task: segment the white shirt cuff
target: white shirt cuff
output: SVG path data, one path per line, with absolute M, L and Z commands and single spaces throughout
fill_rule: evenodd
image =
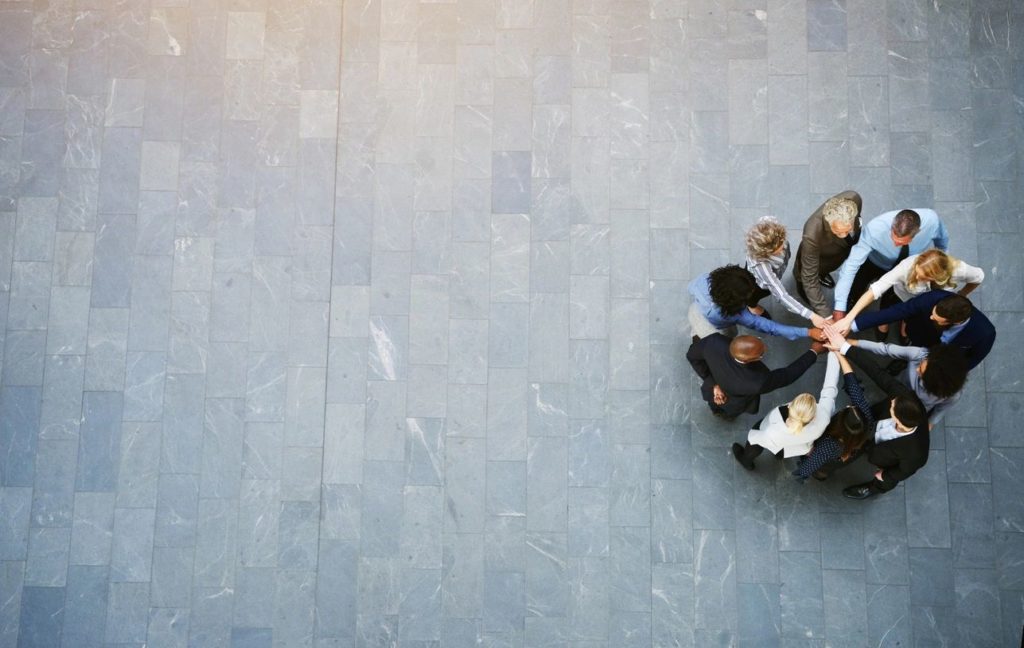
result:
M 844 342 L 842 346 L 840 348 L 840 354 L 844 356 L 845 356 L 852 346 L 849 342 Z

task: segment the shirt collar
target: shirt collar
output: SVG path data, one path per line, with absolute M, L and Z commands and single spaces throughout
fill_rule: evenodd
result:
M 942 343 L 947 343 L 962 331 L 971 319 L 969 318 L 963 322 L 954 325 L 942 332 L 940 339 Z

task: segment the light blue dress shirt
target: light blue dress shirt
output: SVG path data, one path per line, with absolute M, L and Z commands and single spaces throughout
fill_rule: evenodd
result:
M 900 248 L 893 244 L 891 234 L 893 220 L 900 210 L 896 210 L 879 215 L 864 226 L 858 243 L 852 248 L 849 256 L 840 268 L 835 290 L 835 310 L 846 312 L 849 302 L 857 300 L 861 295 L 854 295 L 851 301 L 849 294 L 855 276 L 865 261 L 869 260 L 878 267 L 888 270 L 899 260 Z M 944 251 L 948 249 L 949 241 L 948 233 L 943 223 L 935 211 L 930 209 L 913 209 L 921 218 L 921 227 L 910 243 L 908 256 L 919 254 L 931 246 Z

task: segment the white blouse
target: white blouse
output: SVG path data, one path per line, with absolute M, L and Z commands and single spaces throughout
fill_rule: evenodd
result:
M 873 295 L 876 300 L 891 287 L 902 302 L 906 301 L 933 289 L 929 282 L 920 282 L 912 288 L 908 284 L 909 277 L 914 263 L 919 255 L 914 255 L 906 258 L 870 286 Z M 979 284 L 983 282 L 985 275 L 982 269 L 958 260 L 951 278 L 951 282 L 956 285 L 957 290 L 962 288 L 967 284 Z
M 788 458 L 807 454 L 811 450 L 814 441 L 823 434 L 833 414 L 838 390 L 838 383 L 840 368 L 838 360 L 833 353 L 829 353 L 824 381 L 817 405 L 815 417 L 797 433 L 788 428 L 778 407 L 772 410 L 765 418 L 760 428 L 751 429 L 748 434 L 748 442 L 762 447 L 774 454 L 782 450 L 784 457 Z

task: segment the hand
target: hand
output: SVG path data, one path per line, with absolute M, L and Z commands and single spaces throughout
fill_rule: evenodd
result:
M 838 352 L 846 341 L 844 337 L 835 325 L 829 325 L 825 327 L 824 332 L 828 340 L 826 347 L 830 350 Z
M 723 405 L 727 402 L 728 398 L 724 391 L 722 390 L 720 386 L 716 384 L 713 388 L 713 400 L 716 405 Z
M 845 315 L 846 314 L 844 311 L 834 310 L 833 312 L 832 319 L 837 322 L 842 319 Z
M 823 353 L 827 347 L 822 342 L 816 341 L 812 341 L 810 349 L 817 354 Z
M 812 313 L 810 319 L 814 327 L 819 328 L 824 328 L 831 320 L 822 317 L 816 313 Z
M 874 474 L 875 479 L 879 481 L 883 481 L 883 471 L 879 468 Z
M 852 328 L 853 320 L 848 317 L 844 317 L 836 322 L 832 325 L 841 333 L 841 335 L 845 336 L 849 333 Z
M 821 329 L 817 328 L 807 328 L 807 334 L 810 339 L 814 341 L 818 341 L 823 342 L 827 339 L 825 335 Z

